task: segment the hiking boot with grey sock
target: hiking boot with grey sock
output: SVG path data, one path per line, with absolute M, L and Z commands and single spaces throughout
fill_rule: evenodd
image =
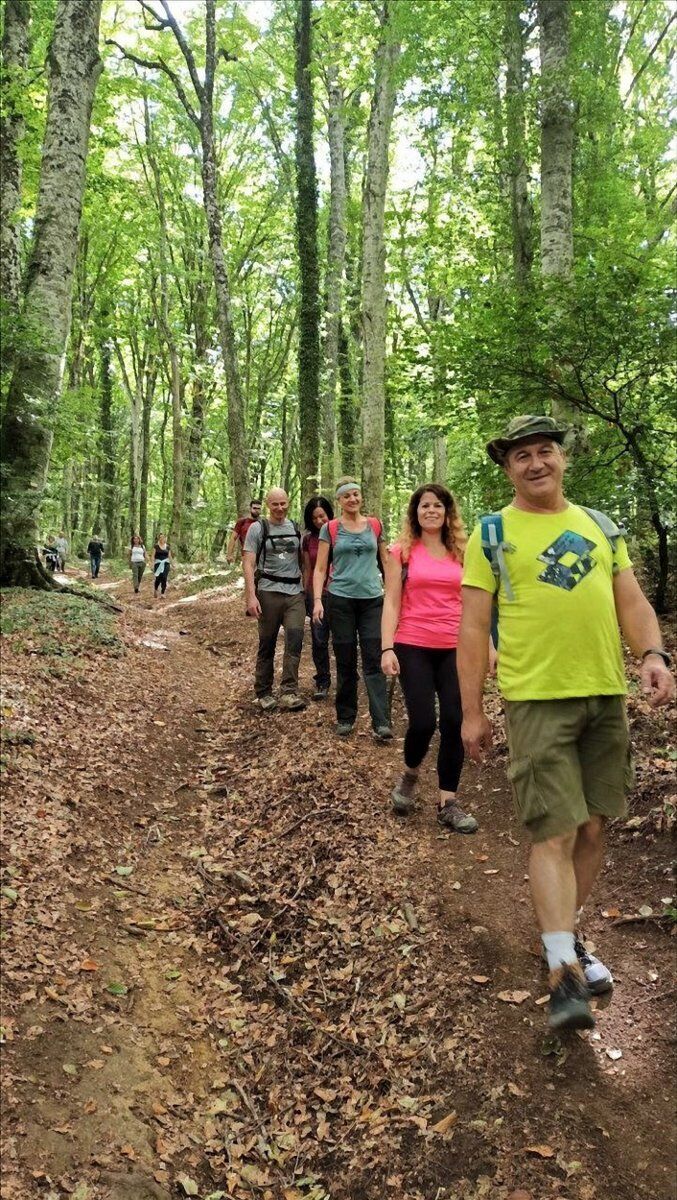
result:
M 548 1018 L 548 1024 L 551 1029 L 559 1032 L 571 1029 L 590 1029 L 594 1027 L 595 1021 L 589 1004 L 590 995 L 580 963 L 564 963 L 556 970 L 551 972 L 549 977 L 550 995 Z
M 299 695 L 292 693 L 285 693 L 280 697 L 279 704 L 279 708 L 289 711 L 299 711 L 306 708 L 306 701 Z

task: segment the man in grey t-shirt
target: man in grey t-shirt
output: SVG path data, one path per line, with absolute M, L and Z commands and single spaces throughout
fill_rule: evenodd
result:
M 259 641 L 255 677 L 255 692 L 261 708 L 268 711 L 277 705 L 273 695 L 274 657 L 280 627 L 284 627 L 285 643 L 281 684 L 280 707 L 290 710 L 306 708 L 305 701 L 298 695 L 298 676 L 306 615 L 301 571 L 300 530 L 288 517 L 289 498 L 283 489 L 272 489 L 265 498 L 269 516 L 252 524 L 246 534 L 243 555 L 243 567 L 247 616 L 258 619 Z

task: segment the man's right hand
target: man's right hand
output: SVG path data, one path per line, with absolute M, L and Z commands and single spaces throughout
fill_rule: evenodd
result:
M 461 732 L 462 739 L 466 752 L 473 761 L 481 762 L 492 744 L 492 729 L 491 724 L 485 714 L 482 712 L 474 716 L 464 717 Z
M 261 607 L 257 597 L 255 596 L 247 600 L 246 609 L 246 616 L 253 618 L 259 618 L 262 614 Z

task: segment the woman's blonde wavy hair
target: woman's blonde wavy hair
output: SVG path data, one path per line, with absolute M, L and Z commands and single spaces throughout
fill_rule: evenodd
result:
M 418 507 L 422 497 L 427 491 L 433 494 L 443 503 L 445 510 L 445 523 L 441 531 L 441 539 L 448 550 L 453 553 L 457 560 L 462 564 L 467 540 L 467 536 L 457 503 L 452 493 L 443 485 L 436 483 L 426 483 L 418 488 L 410 498 L 399 541 L 402 561 L 407 563 L 412 545 L 421 539 L 422 531 L 418 518 Z

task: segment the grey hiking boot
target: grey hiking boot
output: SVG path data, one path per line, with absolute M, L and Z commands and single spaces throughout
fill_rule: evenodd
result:
M 464 834 L 474 834 L 479 828 L 478 823 L 475 818 L 464 812 L 454 801 L 449 801 L 437 810 L 437 821 L 443 828 Z
M 349 736 L 353 730 L 353 723 L 347 722 L 338 722 L 335 726 L 335 732 L 338 737 L 344 738 Z
M 385 743 L 393 740 L 394 735 L 392 729 L 386 725 L 380 725 L 373 730 L 374 737 L 377 741 Z
M 596 1024 L 589 1004 L 590 994 L 583 971 L 579 963 L 563 963 L 561 967 L 551 973 L 549 981 L 550 993 L 548 1024 L 552 1030 L 561 1031 L 572 1029 L 591 1029 Z
M 405 771 L 402 775 L 399 781 L 391 793 L 392 809 L 395 814 L 400 815 L 408 815 L 415 809 L 415 801 L 418 779 L 418 775 L 413 775 Z
M 262 711 L 271 711 L 277 707 L 277 699 L 270 693 L 258 698 L 258 705 Z
M 306 708 L 306 701 L 299 695 L 292 693 L 285 693 L 280 697 L 279 708 L 289 711 L 299 711 Z
M 593 996 L 605 995 L 613 991 L 614 982 L 612 974 L 608 967 L 590 951 L 586 947 L 582 939 L 576 935 L 574 947 L 578 962 L 583 972 L 588 989 Z M 547 955 L 543 947 L 542 956 L 544 964 L 547 968 Z

